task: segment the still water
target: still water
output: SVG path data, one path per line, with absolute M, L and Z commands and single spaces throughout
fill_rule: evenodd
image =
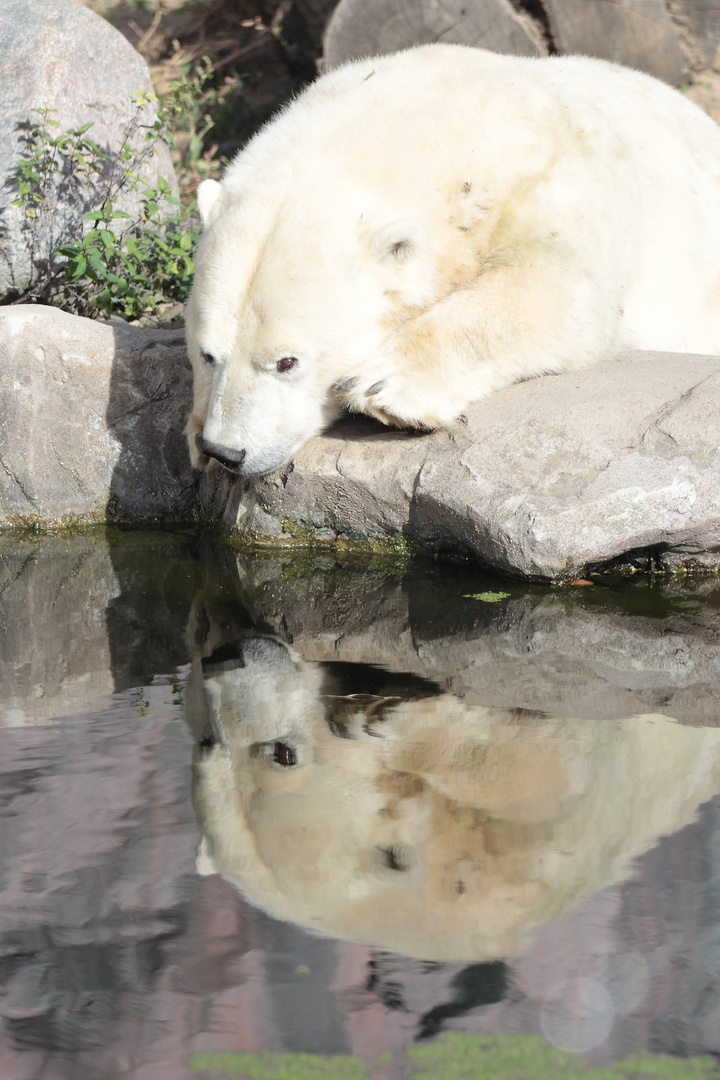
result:
M 191 537 L 107 532 L 96 537 L 0 540 L 0 1072 L 1 1080 L 182 1080 L 237 1075 L 267 1080 L 404 1080 L 409 1077 L 522 1077 L 589 1075 L 644 1052 L 677 1057 L 663 1076 L 718 1077 L 717 1059 L 680 1060 L 720 1052 L 720 583 L 715 577 L 684 583 L 655 579 L 559 589 L 492 579 L 473 566 L 439 562 L 402 568 L 315 556 L 248 557 Z M 487 1065 L 497 1049 L 527 1052 L 521 1069 Z

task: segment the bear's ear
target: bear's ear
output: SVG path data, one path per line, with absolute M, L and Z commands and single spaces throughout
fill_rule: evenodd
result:
M 221 184 L 217 181 L 212 179 L 208 179 L 201 182 L 197 190 L 197 199 L 202 225 L 206 228 L 214 218 L 213 210 L 216 210 L 218 201 L 221 191 Z
M 377 261 L 384 261 L 392 259 L 402 263 L 414 258 L 421 254 L 426 244 L 427 236 L 424 228 L 419 222 L 409 219 L 402 219 L 391 223 L 383 227 L 376 232 L 371 241 L 371 250 Z

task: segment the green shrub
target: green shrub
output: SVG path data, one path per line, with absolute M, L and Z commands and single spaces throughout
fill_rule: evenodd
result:
M 25 152 L 17 167 L 17 197 L 12 204 L 25 209 L 23 234 L 30 254 L 32 276 L 28 287 L 12 299 L 13 303 L 42 301 L 73 313 L 92 317 L 118 315 L 129 320 L 160 321 L 163 311 L 186 300 L 194 269 L 193 253 L 199 234 L 195 203 L 183 206 L 162 177 L 151 187 L 140 174 L 161 143 L 174 144 L 174 130 L 183 129 L 190 134 L 186 153 L 195 163 L 201 156 L 202 141 L 214 123 L 207 108 L 218 92 L 202 90 L 213 70 L 206 59 L 190 79 L 185 71 L 160 100 L 150 93 L 135 93 L 132 115 L 117 151 L 109 155 L 91 137 L 92 123 L 62 132 L 47 105 L 34 111 L 34 120 L 25 127 Z M 137 194 L 137 212 L 132 215 L 117 207 L 119 197 L 129 191 Z M 53 222 L 65 222 L 57 236 L 53 234 Z M 157 103 L 157 112 L 148 115 L 147 105 Z

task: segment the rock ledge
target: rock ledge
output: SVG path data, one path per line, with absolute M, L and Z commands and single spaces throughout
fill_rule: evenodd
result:
M 537 379 L 508 388 L 473 407 L 454 431 L 422 436 L 388 430 L 364 419 L 343 421 L 330 432 L 306 444 L 289 467 L 270 476 L 234 481 L 219 471 L 205 475 L 199 491 L 205 510 L 231 532 L 262 541 L 290 540 L 300 532 L 306 541 L 407 541 L 434 550 L 452 550 L 476 555 L 482 562 L 509 573 L 537 579 L 575 577 L 597 565 L 651 550 L 666 568 L 688 567 L 709 570 L 720 567 L 720 357 L 635 353 L 587 370 Z

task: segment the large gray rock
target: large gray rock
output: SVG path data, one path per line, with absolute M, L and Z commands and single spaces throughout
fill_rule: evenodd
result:
M 486 564 L 530 578 L 576 577 L 594 564 L 607 562 L 644 548 L 666 553 L 666 561 L 720 565 L 720 357 L 638 353 L 582 371 L 528 381 L 492 395 L 469 410 L 466 424 L 424 437 L 385 429 L 365 421 L 342 424 L 303 447 L 291 465 L 273 475 L 234 481 L 219 471 L 205 475 L 201 494 L 209 513 L 222 516 L 226 528 L 268 539 L 386 540 L 400 537 L 430 548 L 474 553 Z
M 31 260 L 39 264 L 56 250 L 70 227 L 77 229 L 85 212 L 96 208 L 96 199 L 90 191 L 79 201 L 66 184 L 49 197 L 53 212 L 41 216 L 31 228 L 22 208 L 10 205 L 17 196 L 17 165 L 24 153 L 27 124 L 35 119 L 33 110 L 46 105 L 53 109 L 54 134 L 92 122 L 94 126 L 87 134 L 106 152 L 117 154 L 135 113 L 134 93 L 152 90 L 149 71 L 143 59 L 117 30 L 85 7 L 71 0 L 4 0 L 0 6 L 0 296 L 24 291 L 31 280 Z M 163 144 L 141 170 L 142 179 L 154 184 L 159 174 L 178 190 L 167 146 Z M 131 213 L 138 204 L 137 194 L 126 191 L 117 198 L 117 207 Z M 142 124 L 152 124 L 156 114 L 153 105 L 142 110 Z M 133 144 L 142 146 L 145 132 L 138 131 Z
M 183 430 L 191 393 L 191 375 L 182 331 L 146 330 L 82 319 L 48 307 L 18 305 L 0 311 L 0 526 L 36 522 L 44 525 L 76 519 L 85 520 L 177 521 L 191 518 L 195 500 L 194 475 L 190 467 Z

